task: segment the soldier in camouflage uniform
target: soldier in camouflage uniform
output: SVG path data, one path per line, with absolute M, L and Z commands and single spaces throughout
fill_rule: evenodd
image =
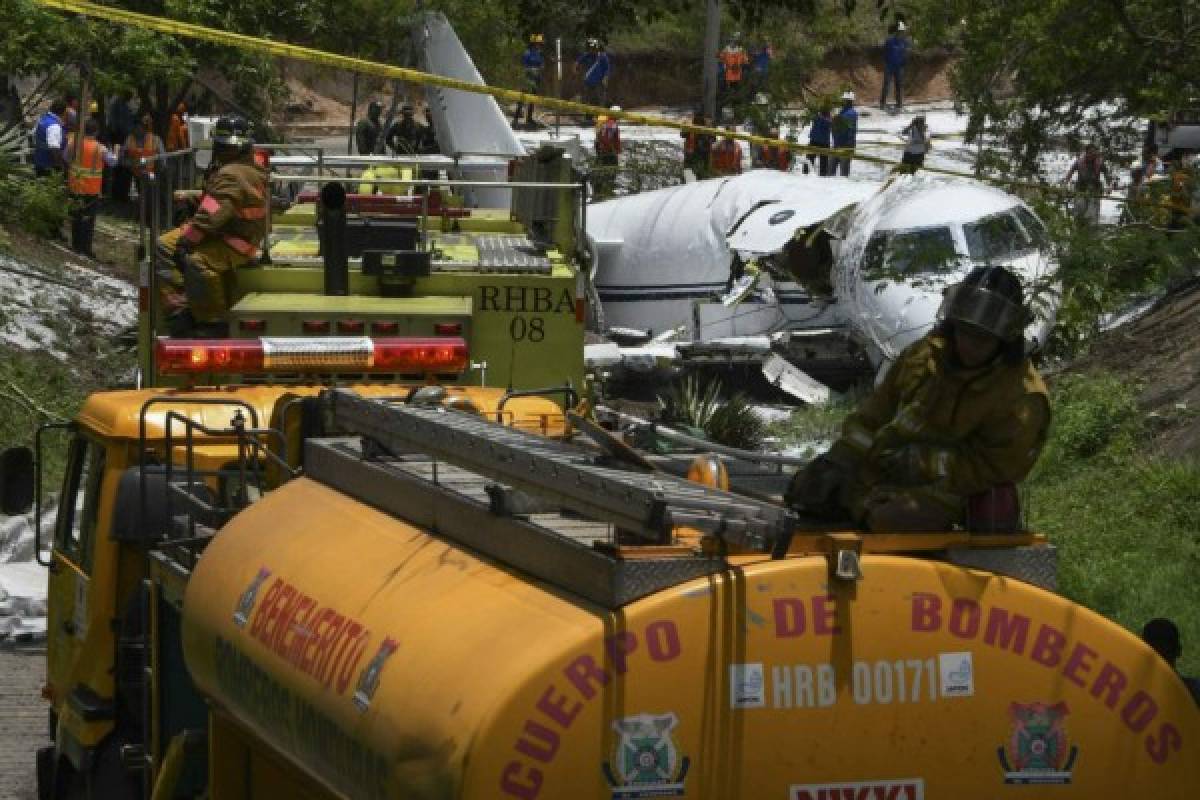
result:
M 185 224 L 162 235 L 158 242 L 158 274 L 168 329 L 172 336 L 204 335 L 226 335 L 227 329 L 226 315 L 235 287 L 235 269 L 257 260 L 268 225 L 268 171 L 255 161 L 249 124 L 241 117 L 221 117 L 213 131 L 213 155 L 218 167 L 207 181 L 196 212 Z

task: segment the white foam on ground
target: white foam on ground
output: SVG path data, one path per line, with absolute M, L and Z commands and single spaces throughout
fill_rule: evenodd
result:
M 47 570 L 34 560 L 35 541 L 32 514 L 12 517 L 0 517 L 0 642 L 11 638 L 20 640 L 39 639 L 45 636 L 47 621 Z M 43 508 L 42 533 L 43 548 L 52 539 L 55 517 L 54 508 Z
M 24 350 L 41 350 L 62 361 L 66 361 L 68 346 L 82 336 L 112 335 L 135 324 L 137 316 L 136 289 L 125 282 L 75 263 L 65 262 L 59 271 L 51 272 L 0 254 L 0 342 Z M 42 275 L 70 286 L 38 279 L 35 275 Z

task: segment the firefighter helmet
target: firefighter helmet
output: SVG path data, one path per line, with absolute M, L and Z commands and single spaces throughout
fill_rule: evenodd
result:
M 530 44 L 540 44 L 544 43 L 544 34 L 540 33 L 532 33 L 529 37 Z
M 211 138 L 214 144 L 218 146 L 243 148 L 253 145 L 253 133 L 251 124 L 243 117 L 237 115 L 221 116 L 212 130 Z
M 1024 329 L 1030 321 L 1030 315 L 1024 304 L 1024 293 L 1019 279 L 1004 267 L 984 266 L 973 269 L 963 281 L 948 288 L 938 313 L 939 320 L 960 323 L 994 336 L 1004 341 L 1013 341 L 1022 337 Z

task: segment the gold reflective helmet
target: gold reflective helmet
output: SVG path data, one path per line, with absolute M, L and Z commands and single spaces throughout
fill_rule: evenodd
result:
M 529 40 L 530 44 L 542 44 L 544 41 L 544 35 L 541 33 L 534 33 L 530 35 Z
M 1019 279 L 1004 267 L 985 266 L 973 269 L 962 282 L 951 286 L 946 290 L 938 315 L 938 321 L 961 323 L 1005 341 L 1015 341 L 1022 337 L 1025 328 L 1031 320 L 1031 314 L 1025 307 L 1023 290 Z

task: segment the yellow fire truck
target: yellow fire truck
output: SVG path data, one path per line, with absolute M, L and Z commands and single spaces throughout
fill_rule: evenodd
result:
M 557 402 L 475 387 L 388 387 L 367 383 L 345 389 L 267 386 L 105 392 L 92 396 L 67 430 L 72 442 L 52 552 L 47 685 L 51 740 L 38 761 L 42 797 L 379 798 L 891 798 L 1119 797 L 1192 798 L 1200 781 L 1200 715 L 1180 678 L 1130 632 L 1052 592 L 1051 550 L 1036 535 L 959 532 L 895 535 L 809 530 L 784 507 L 628 463 L 563 440 L 569 424 Z M 12 451 L 0 459 L 4 511 L 16 511 L 31 495 L 32 460 Z

